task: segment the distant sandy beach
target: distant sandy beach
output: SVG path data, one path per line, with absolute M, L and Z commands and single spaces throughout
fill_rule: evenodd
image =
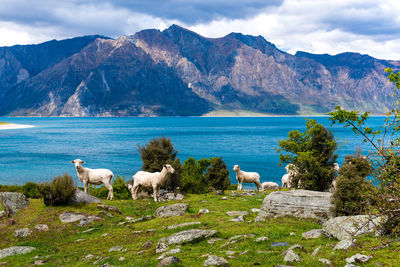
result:
M 30 125 L 16 124 L 12 123 L 8 123 L 0 122 L 0 130 L 18 129 L 27 128 L 31 128 L 35 126 Z

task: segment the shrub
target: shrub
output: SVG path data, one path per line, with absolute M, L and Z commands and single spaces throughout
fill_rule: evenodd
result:
M 67 174 L 63 174 L 65 175 L 55 177 L 50 183 L 46 182 L 41 183 L 38 185 L 38 189 L 39 193 L 43 196 L 44 202 L 46 206 L 50 206 L 65 205 L 69 203 L 76 189 L 76 187 L 73 178 Z
M 40 198 L 41 195 L 40 194 L 37 187 L 37 184 L 32 182 L 26 182 L 22 187 L 22 191 L 25 196 L 29 198 Z
M 372 184 L 366 180 L 366 177 L 371 174 L 372 167 L 368 160 L 360 155 L 354 156 L 346 156 L 345 161 L 339 172 L 339 174 L 336 180 L 336 190 L 333 195 L 334 210 L 333 211 L 336 216 L 345 216 L 363 214 L 368 211 L 368 208 L 371 207 L 371 199 L 367 196 L 366 192 L 372 192 L 374 188 Z
M 181 162 L 177 157 L 178 151 L 174 149 L 173 145 L 170 138 L 163 137 L 159 138 L 155 137 L 149 143 L 144 146 L 138 146 L 138 150 L 141 156 L 142 162 L 142 170 L 150 172 L 158 172 L 162 170 L 164 164 L 171 164 L 175 171 L 174 174 L 169 174 L 163 186 L 166 190 L 170 191 L 174 191 L 181 186 Z
M 203 159 L 196 161 L 193 157 L 189 157 L 184 163 L 182 167 L 181 192 L 192 193 L 198 194 L 205 193 L 208 191 L 208 186 L 205 180 L 204 174 L 211 161 L 208 159 Z
M 124 185 L 128 182 L 126 182 L 124 177 L 117 176 L 113 181 L 112 185 L 113 187 L 114 199 L 121 199 L 119 200 L 125 199 L 129 199 L 131 198 L 131 194 L 127 187 Z M 89 191 L 90 195 L 100 198 L 106 199 L 108 195 L 109 191 L 108 188 L 106 188 L 103 184 L 102 186 L 97 188 L 93 185 L 89 185 Z
M 298 170 L 298 174 L 293 178 L 292 183 L 294 187 L 299 187 L 310 190 L 325 191 L 329 189 L 334 177 L 334 172 L 333 165 L 336 161 L 337 155 L 333 153 L 337 148 L 337 144 L 331 131 L 327 130 L 323 125 L 318 123 L 314 120 L 309 119 L 306 123 L 306 129 L 303 133 L 296 130 L 289 132 L 288 139 L 279 141 L 279 145 L 278 152 L 285 151 L 288 153 L 284 154 L 280 154 L 280 164 L 291 163 L 295 165 Z
M 22 187 L 18 185 L 0 185 L 0 192 L 22 192 Z
M 216 190 L 226 190 L 229 186 L 230 184 L 229 171 L 227 168 L 227 166 L 220 156 L 216 158 L 211 158 L 211 166 L 207 168 L 207 170 L 205 174 L 205 180 L 206 184 L 210 186 Z

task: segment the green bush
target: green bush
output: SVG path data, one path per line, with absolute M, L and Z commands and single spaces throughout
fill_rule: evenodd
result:
M 169 174 L 162 188 L 163 188 L 169 191 L 174 191 L 181 186 L 181 177 L 182 173 L 180 160 L 177 157 L 178 151 L 174 149 L 173 145 L 170 138 L 163 137 L 159 138 L 155 137 L 149 143 L 144 146 L 138 146 L 138 150 L 141 156 L 142 162 L 142 170 L 150 172 L 158 172 L 162 170 L 164 164 L 171 164 L 175 171 L 174 174 Z
M 29 198 L 40 198 L 41 196 L 38 190 L 37 185 L 36 183 L 30 182 L 26 182 L 22 187 L 22 191 L 25 196 Z
M 69 203 L 76 189 L 76 187 L 73 178 L 67 174 L 55 177 L 50 183 L 47 182 L 43 182 L 38 185 L 38 191 L 43 196 L 44 202 L 46 206 L 52 206 L 65 205 Z
M 370 175 L 372 170 L 372 167 L 368 160 L 360 155 L 355 156 L 346 156 L 345 161 L 339 172 L 336 182 L 336 189 L 333 195 L 334 211 L 335 216 L 345 216 L 363 214 L 367 212 L 373 203 L 372 198 L 370 198 L 367 192 L 373 192 L 374 188 L 372 184 L 366 180 L 366 177 Z
M 230 184 L 229 171 L 227 168 L 227 166 L 220 156 L 215 158 L 211 158 L 211 166 L 207 168 L 207 170 L 204 176 L 206 184 L 216 190 L 227 190 Z
M 0 185 L 0 192 L 22 192 L 22 187 L 18 185 Z
M 128 189 L 125 185 L 128 182 L 126 182 L 124 177 L 117 176 L 113 181 L 112 186 L 113 187 L 114 199 L 118 199 L 120 200 L 125 199 L 129 199 L 131 198 L 131 194 Z M 89 191 L 90 195 L 100 198 L 106 199 L 108 195 L 109 191 L 103 184 L 102 186 L 97 188 L 93 185 L 89 185 Z
M 182 167 L 181 192 L 192 193 L 197 194 L 206 193 L 208 190 L 208 185 L 205 180 L 204 174 L 211 162 L 209 159 L 203 159 L 196 161 L 193 157 L 189 157 L 184 163 Z

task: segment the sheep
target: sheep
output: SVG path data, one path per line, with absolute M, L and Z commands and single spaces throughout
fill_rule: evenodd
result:
M 114 176 L 114 175 L 110 170 L 106 169 L 94 169 L 86 168 L 81 165 L 85 163 L 86 162 L 79 159 L 76 159 L 70 162 L 75 165 L 79 180 L 84 183 L 84 192 L 88 194 L 88 184 L 92 184 L 97 185 L 104 184 L 109 190 L 108 197 L 107 195 L 107 200 L 112 200 L 114 195 L 113 194 L 113 188 L 111 185 L 111 181 Z
M 298 170 L 296 166 L 293 164 L 288 164 L 285 168 L 287 172 L 287 174 L 283 175 L 282 180 L 282 187 L 291 188 L 292 186 L 292 180 L 294 176 L 298 174 Z
M 255 184 L 257 187 L 257 192 L 262 187 L 260 181 L 260 176 L 258 173 L 254 172 L 245 172 L 240 170 L 240 166 L 238 165 L 234 165 L 233 170 L 234 171 L 236 172 L 236 178 L 238 182 L 238 188 L 237 188 L 239 191 L 242 190 L 242 184 L 243 182 L 248 183 L 255 183 Z
M 159 193 L 160 187 L 165 181 L 167 174 L 169 173 L 173 174 L 175 171 L 171 165 L 167 164 L 162 167 L 161 172 L 152 173 L 144 171 L 139 171 L 132 176 L 132 180 L 133 184 L 126 184 L 132 195 L 132 197 L 135 201 L 137 198 L 137 194 L 140 186 L 149 187 L 153 187 L 153 197 L 155 202 L 157 202 L 159 197 Z
M 332 192 L 336 191 L 336 181 L 337 177 L 335 177 L 332 182 L 331 185 L 331 187 L 330 191 Z M 340 165 L 338 163 L 334 163 L 333 166 L 334 171 L 337 172 L 340 170 Z
M 263 182 L 261 186 L 261 190 L 264 190 L 262 191 L 269 189 L 278 189 L 279 187 L 280 186 L 276 183 L 272 182 Z

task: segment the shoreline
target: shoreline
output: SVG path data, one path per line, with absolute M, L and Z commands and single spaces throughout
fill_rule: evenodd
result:
M 6 130 L 15 129 L 19 129 L 32 128 L 36 126 L 28 125 L 21 124 L 7 123 L 0 123 L 0 130 Z

